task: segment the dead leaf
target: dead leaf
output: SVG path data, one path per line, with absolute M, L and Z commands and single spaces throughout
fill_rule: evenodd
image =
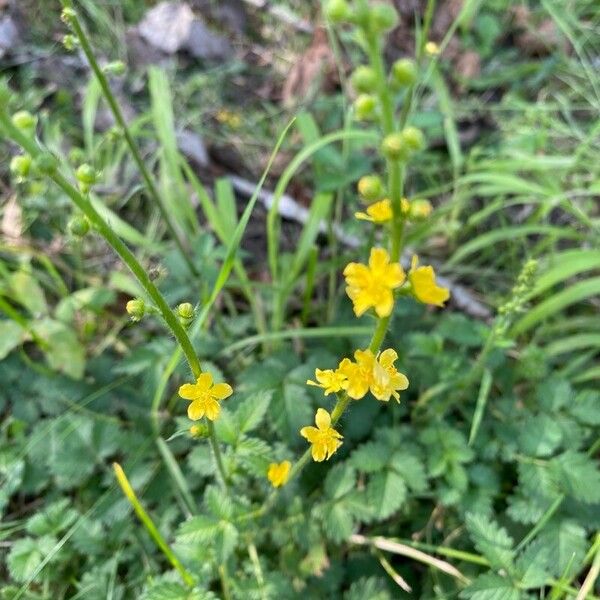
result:
M 298 97 L 304 100 L 337 80 L 337 73 L 334 55 L 328 43 L 326 30 L 318 27 L 315 31 L 310 47 L 296 62 L 292 67 L 282 89 L 282 99 L 284 106 L 289 107 L 294 105 Z
M 22 213 L 20 205 L 17 202 L 16 195 L 12 195 L 8 200 L 5 206 L 0 228 L 4 237 L 12 244 L 17 245 L 21 242 L 23 228 L 22 223 Z

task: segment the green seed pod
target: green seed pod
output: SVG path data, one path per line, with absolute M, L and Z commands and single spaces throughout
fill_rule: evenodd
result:
M 192 322 L 194 318 L 195 312 L 194 306 L 190 302 L 178 304 L 177 310 L 177 314 L 180 322 L 184 327 L 188 327 Z
M 34 167 L 41 173 L 47 175 L 51 175 L 57 170 L 58 166 L 58 161 L 50 152 L 45 152 L 36 157 L 34 161 Z
M 402 138 L 407 148 L 412 151 L 418 151 L 422 149 L 425 145 L 425 140 L 422 132 L 418 128 L 412 127 L 406 127 L 402 132 Z
M 124 74 L 126 70 L 126 64 L 122 61 L 115 61 L 110 63 L 109 63 L 103 67 L 103 73 L 110 75 L 115 75 L 119 76 Z
M 405 87 L 411 86 L 417 81 L 417 67 L 414 61 L 407 58 L 396 60 L 394 63 L 391 70 L 393 81 L 399 85 Z
M 23 110 L 15 113 L 12 117 L 12 121 L 15 126 L 21 130 L 30 132 L 34 130 L 37 123 L 37 118 L 27 111 Z
M 377 100 L 375 96 L 368 94 L 361 94 L 354 103 L 355 114 L 358 120 L 369 120 L 374 118 L 377 105 Z
M 389 160 L 402 160 L 406 158 L 407 152 L 407 146 L 401 133 L 393 133 L 384 138 L 381 145 L 381 151 L 385 158 Z
M 351 12 L 350 8 L 346 0 L 329 0 L 326 5 L 324 11 L 327 20 L 333 23 L 340 23 L 349 19 Z
M 22 179 L 27 177 L 30 171 L 32 160 L 30 155 L 25 154 L 23 155 L 14 156 L 11 160 L 10 165 L 10 169 L 13 174 Z
M 365 65 L 360 65 L 353 73 L 351 77 L 351 83 L 355 90 L 360 93 L 372 93 L 375 89 L 377 85 L 377 76 L 374 70 L 370 67 Z
M 381 199 L 385 195 L 385 190 L 382 182 L 379 176 L 375 175 L 368 175 L 362 177 L 358 182 L 357 188 L 361 197 L 368 202 L 373 202 Z
M 90 224 L 88 220 L 85 216 L 81 215 L 77 215 L 72 217 L 68 224 L 68 229 L 74 236 L 81 237 L 85 236 L 89 232 L 90 228 Z
M 370 9 L 370 19 L 371 27 L 374 32 L 381 33 L 391 30 L 398 24 L 398 14 L 394 7 L 389 4 L 375 4 Z
M 131 316 L 132 321 L 137 322 L 141 320 L 144 316 L 146 311 L 145 303 L 142 299 L 134 299 L 127 302 L 126 309 L 127 313 Z

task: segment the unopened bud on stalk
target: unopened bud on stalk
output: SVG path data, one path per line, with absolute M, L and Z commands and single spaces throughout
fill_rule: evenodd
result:
M 13 174 L 22 179 L 26 178 L 30 171 L 31 166 L 32 162 L 31 156 L 26 154 L 22 155 L 14 156 L 11 160 L 10 165 L 10 169 Z
M 37 118 L 27 111 L 23 110 L 15 113 L 12 117 L 12 121 L 15 126 L 20 129 L 24 131 L 30 132 L 34 130 L 37 123 Z
M 416 82 L 417 76 L 417 68 L 415 63 L 413 60 L 406 58 L 395 61 L 391 71 L 393 80 L 399 85 L 405 87 L 411 86 Z
M 110 75 L 115 75 L 119 76 L 124 74 L 126 70 L 126 64 L 122 61 L 115 61 L 105 65 L 102 70 L 105 74 Z
M 417 220 L 422 220 L 426 218 L 430 215 L 432 211 L 432 207 L 431 203 L 427 200 L 423 199 L 416 199 L 411 202 L 410 207 L 410 218 Z
M 393 133 L 386 136 L 383 140 L 381 146 L 381 151 L 385 158 L 389 160 L 402 160 L 406 157 L 407 151 L 407 146 L 401 133 Z
M 72 34 L 66 34 L 63 38 L 62 42 L 65 49 L 69 51 L 73 51 L 79 46 L 79 41 L 77 37 Z
M 352 73 L 351 80 L 352 85 L 357 92 L 365 93 L 369 93 L 374 91 L 377 85 L 377 76 L 374 70 L 370 67 L 365 65 L 361 65 Z
M 74 10 L 73 9 L 69 7 L 64 7 L 61 14 L 61 19 L 65 24 L 70 25 L 71 25 L 72 21 L 76 18 L 76 14 Z
M 340 23 L 349 19 L 351 12 L 350 8 L 346 0 L 329 0 L 325 6 L 324 12 L 327 19 L 333 23 Z
M 180 322 L 184 327 L 188 327 L 192 322 L 194 318 L 195 311 L 194 307 L 191 303 L 187 302 L 178 305 L 177 310 L 177 314 Z
M 90 228 L 90 224 L 88 220 L 85 216 L 81 215 L 76 215 L 69 221 L 68 226 L 69 231 L 75 236 L 79 237 L 83 237 L 89 232 Z
M 375 96 L 368 94 L 361 94 L 354 103 L 355 114 L 357 119 L 361 121 L 365 120 L 369 120 L 375 117 L 375 114 L 377 106 L 377 100 Z
M 129 301 L 126 306 L 126 312 L 131 316 L 132 321 L 137 322 L 141 320 L 144 316 L 146 311 L 145 302 L 141 299 L 137 298 Z
M 440 54 L 440 49 L 437 43 L 436 43 L 432 41 L 428 41 L 425 45 L 424 49 L 426 54 L 429 56 L 436 56 Z
M 375 175 L 365 175 L 358 182 L 357 188 L 361 197 L 368 202 L 373 202 L 382 198 L 385 194 L 385 190 L 382 182 L 379 176 Z
M 370 9 L 370 19 L 372 30 L 375 32 L 380 33 L 388 31 L 394 28 L 398 23 L 398 14 L 394 7 L 389 4 L 375 4 Z
M 189 430 L 190 435 L 194 438 L 207 438 L 209 435 L 208 428 L 206 424 L 198 424 L 196 425 L 192 425 Z
M 425 142 L 424 137 L 422 131 L 415 127 L 409 126 L 404 129 L 401 134 L 405 145 L 411 151 L 418 151 L 424 148 Z
M 76 171 L 76 177 L 78 181 L 79 187 L 82 193 L 88 193 L 92 185 L 96 182 L 97 178 L 97 174 L 95 169 L 90 165 L 86 163 L 80 165 Z

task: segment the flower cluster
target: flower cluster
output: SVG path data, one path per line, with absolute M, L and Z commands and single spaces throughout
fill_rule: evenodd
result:
M 387 402 L 392 397 L 398 401 L 400 397 L 399 392 L 407 389 L 409 383 L 407 377 L 398 371 L 394 365 L 399 355 L 392 349 L 388 349 L 375 356 L 370 349 L 358 350 L 354 353 L 354 361 L 344 358 L 339 364 L 337 370 L 315 370 L 316 381 L 308 380 L 306 384 L 323 388 L 326 395 L 343 391 L 351 398 L 357 400 L 362 399 L 369 391 L 378 400 Z

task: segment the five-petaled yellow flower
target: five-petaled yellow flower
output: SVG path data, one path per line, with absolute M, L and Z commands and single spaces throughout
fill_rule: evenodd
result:
M 387 349 L 378 355 L 372 371 L 372 380 L 370 384 L 370 392 L 379 400 L 388 402 L 392 395 L 399 403 L 400 397 L 398 390 L 402 391 L 408 388 L 409 382 L 405 375 L 397 371 L 393 363 L 398 359 L 398 354 L 392 349 Z
M 188 408 L 188 415 L 190 419 L 195 421 L 200 419 L 205 416 L 212 421 L 218 418 L 220 411 L 220 405 L 219 401 L 229 397 L 233 392 L 232 387 L 225 383 L 213 384 L 213 379 L 211 373 L 202 373 L 197 379 L 196 384 L 184 384 L 179 389 L 179 394 L 182 398 L 192 401 Z
M 280 463 L 272 463 L 269 465 L 267 475 L 268 479 L 275 488 L 281 487 L 285 485 L 289 479 L 291 468 L 291 462 L 286 460 Z
M 418 258 L 415 254 L 412 259 L 411 270 L 409 271 L 408 278 L 412 288 L 412 292 L 416 299 L 423 303 L 439 306 L 443 306 L 444 302 L 448 300 L 450 293 L 448 289 L 438 286 L 435 280 L 435 273 L 433 267 L 429 266 L 418 266 Z
M 391 202 L 390 200 L 386 198 L 368 206 L 365 212 L 356 212 L 355 216 L 357 219 L 370 221 L 376 224 L 381 224 L 392 220 L 393 216 L 393 212 Z
M 368 349 L 366 350 L 356 350 L 354 354 L 355 362 L 345 357 L 339 364 L 338 371 L 346 377 L 344 388 L 349 397 L 357 400 L 363 398 L 369 390 L 372 378 L 373 369 L 375 364 L 375 355 Z
M 318 463 L 330 458 L 333 453 L 341 446 L 343 437 L 341 434 L 331 427 L 331 418 L 329 413 L 323 408 L 319 408 L 316 413 L 315 420 L 317 427 L 308 426 L 301 428 L 300 433 L 312 446 L 311 450 L 313 459 Z
M 394 303 L 393 290 L 402 285 L 406 278 L 404 271 L 399 263 L 390 263 L 389 253 L 383 248 L 372 248 L 368 266 L 360 263 L 349 263 L 344 270 L 347 286 L 346 291 L 353 303 L 354 311 L 357 317 L 361 316 L 372 306 L 379 317 L 386 317 L 391 314 Z
M 335 371 L 330 369 L 326 370 L 316 369 L 315 374 L 316 382 L 311 380 L 307 380 L 306 384 L 323 388 L 326 396 L 331 393 L 336 393 L 344 389 L 345 379 L 345 375 L 336 370 Z

